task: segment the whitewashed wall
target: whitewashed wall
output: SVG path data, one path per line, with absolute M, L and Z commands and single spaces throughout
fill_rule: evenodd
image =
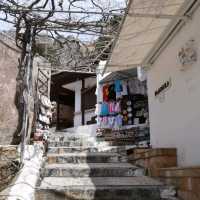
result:
M 193 17 L 181 30 L 162 53 L 152 67 L 148 72 L 148 87 L 149 99 L 150 117 L 151 139 L 151 144 L 155 147 L 177 147 L 178 151 L 178 159 L 179 165 L 185 166 L 194 165 L 200 165 L 200 149 L 199 151 L 200 143 L 200 19 L 200 8 L 198 8 Z M 190 39 L 195 39 L 196 46 L 198 47 L 198 61 L 184 71 L 180 71 L 181 65 L 177 56 L 181 47 Z M 162 102 L 155 98 L 154 92 L 171 77 L 172 87 L 166 92 L 164 101 Z
M 81 126 L 82 124 L 82 116 L 81 112 L 77 112 L 76 114 L 75 112 L 74 119 L 74 127 Z M 95 114 L 95 109 L 88 109 L 90 110 L 85 110 L 85 123 L 86 125 L 87 121 L 90 121 L 92 117 L 93 117 L 97 114 Z
M 81 81 L 77 81 L 70 84 L 68 84 L 64 86 L 62 86 L 71 90 L 75 91 L 75 104 L 74 121 L 74 127 L 76 127 L 82 125 L 81 108 L 81 93 L 82 83 Z M 92 77 L 93 78 L 89 78 L 85 79 L 85 86 L 86 88 L 94 86 L 96 83 L 96 78 Z M 92 112 L 86 112 L 85 115 L 85 121 L 89 121 L 89 118 L 90 120 L 92 116 L 95 116 L 95 114 L 92 110 Z

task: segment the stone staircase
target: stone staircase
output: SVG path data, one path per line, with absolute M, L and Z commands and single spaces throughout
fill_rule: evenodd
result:
M 46 161 L 41 173 L 42 177 L 36 189 L 36 200 L 161 200 L 161 191 L 166 187 L 159 182 L 148 177 L 144 176 L 144 169 L 132 165 L 127 162 L 126 149 L 128 147 L 122 146 L 109 146 L 107 142 L 99 141 L 94 137 L 83 135 L 73 135 L 66 132 L 62 133 L 54 133 L 50 138 Z

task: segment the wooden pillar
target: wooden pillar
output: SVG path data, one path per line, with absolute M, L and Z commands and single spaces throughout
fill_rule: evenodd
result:
M 59 95 L 60 89 L 59 91 L 59 86 L 56 86 L 57 90 L 56 93 L 57 91 L 56 95 L 57 109 L 57 116 L 56 125 L 56 129 L 59 130 L 60 128 L 60 105 L 59 101 L 60 103 L 59 99 Z
M 85 125 L 85 100 L 83 90 L 84 92 L 85 86 L 85 79 L 82 79 L 82 83 L 81 96 L 81 109 L 82 121 L 82 125 Z

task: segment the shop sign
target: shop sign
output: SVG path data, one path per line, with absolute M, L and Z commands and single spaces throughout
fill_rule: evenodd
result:
M 178 53 L 178 57 L 180 62 L 182 66 L 182 69 L 184 69 L 184 67 L 188 65 L 192 65 L 193 63 L 197 61 L 197 51 L 195 45 L 195 41 L 196 40 L 192 39 L 190 40 L 182 47 Z
M 172 82 L 171 84 L 171 79 L 170 79 L 167 81 L 158 88 L 155 92 L 155 97 L 157 97 L 166 91 L 170 88 L 171 88 Z

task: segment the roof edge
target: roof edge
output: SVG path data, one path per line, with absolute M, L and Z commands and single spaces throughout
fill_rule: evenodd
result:
M 134 1 L 130 0 L 128 3 L 128 5 L 124 16 L 122 22 L 120 26 L 119 31 L 115 39 L 111 49 L 111 53 L 109 55 L 105 66 L 103 70 L 102 75 L 105 74 L 106 71 L 109 64 L 108 63 L 110 62 L 111 56 L 118 40 L 121 33 L 121 31 L 123 27 L 127 16 L 130 10 L 132 2 Z
M 142 64 L 142 66 L 152 66 L 152 65 L 163 51 L 168 45 L 171 41 L 181 29 L 185 24 L 187 22 L 183 19 L 178 19 L 176 20 L 171 22 L 167 27 L 156 43 L 153 47 L 149 54 L 147 55 Z M 180 15 L 190 18 L 194 13 L 196 9 L 200 6 L 200 4 L 199 0 L 195 0 L 191 1 L 189 0 L 188 2 L 187 0 L 179 10 L 177 14 Z

